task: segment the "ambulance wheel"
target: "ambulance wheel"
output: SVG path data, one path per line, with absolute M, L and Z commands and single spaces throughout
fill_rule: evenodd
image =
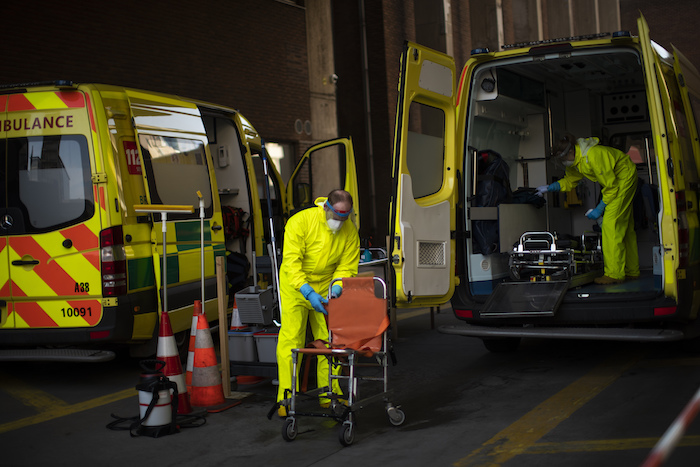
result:
M 346 447 L 351 445 L 354 441 L 355 433 L 355 429 L 354 425 L 350 422 L 346 422 L 341 424 L 339 430 L 339 440 L 342 445 Z
M 296 424 L 296 420 L 291 418 L 285 419 L 282 429 L 282 436 L 284 440 L 289 442 L 293 441 L 296 437 L 298 433 Z
M 406 417 L 404 412 L 400 409 L 396 407 L 391 407 L 387 409 L 387 413 L 390 423 L 394 426 L 398 426 L 402 425 L 405 421 Z
M 521 339 L 520 337 L 508 337 L 504 338 L 484 338 L 483 342 L 487 350 L 494 353 L 507 353 L 516 351 L 520 343 Z

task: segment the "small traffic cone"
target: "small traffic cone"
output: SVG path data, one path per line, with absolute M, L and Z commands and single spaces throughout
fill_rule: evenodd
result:
M 240 314 L 236 303 L 235 296 L 233 305 L 231 322 L 230 331 L 238 331 L 242 330 L 246 328 L 243 324 L 240 318 Z
M 202 305 L 200 300 L 195 300 L 191 326 L 188 354 L 186 365 L 186 376 L 185 380 L 188 391 L 191 393 L 192 376 L 196 338 L 196 334 L 198 321 L 198 316 L 202 314 Z
M 188 414 L 192 412 L 192 408 L 190 402 L 190 395 L 188 392 L 176 343 L 173 333 L 168 313 L 164 311 L 161 315 L 159 335 L 157 350 L 157 360 L 165 362 L 165 366 L 162 371 L 163 375 L 172 381 L 176 382 L 178 393 L 178 402 L 177 414 Z
M 218 363 L 209 327 L 205 315 L 199 314 L 198 319 L 193 369 L 192 375 L 191 404 L 197 407 L 206 407 L 209 412 L 218 412 L 242 403 L 240 401 L 227 404 L 224 397 L 221 376 L 218 369 Z
M 244 326 L 240 318 L 240 314 L 236 302 L 234 295 L 234 300 L 232 314 L 230 330 L 228 331 L 240 331 L 248 329 L 248 327 Z M 246 385 L 258 383 L 264 379 L 263 377 L 246 375 L 237 375 L 236 380 L 237 384 Z

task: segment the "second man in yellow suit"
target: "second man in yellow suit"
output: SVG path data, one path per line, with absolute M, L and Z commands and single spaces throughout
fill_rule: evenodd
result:
M 281 323 L 277 347 L 278 378 L 279 382 L 277 401 L 285 400 L 285 390 L 291 391 L 292 363 L 291 349 L 305 347 L 307 320 L 310 324 L 314 339 L 327 340 L 328 336 L 324 306 L 330 283 L 335 278 L 357 276 L 360 250 L 359 236 L 355 224 L 346 221 L 352 212 L 353 203 L 351 195 L 343 190 L 334 190 L 325 198 L 317 198 L 314 207 L 298 212 L 289 219 L 285 227 L 283 258 L 280 269 Z M 317 381 L 320 387 L 327 385 L 329 366 L 319 361 L 317 367 Z M 334 294 L 338 295 L 343 292 L 339 285 L 334 285 Z M 281 416 L 286 415 L 286 407 L 282 406 L 278 411 Z M 321 398 L 322 405 L 328 401 Z
M 557 182 L 538 188 L 539 193 L 547 191 L 568 191 L 574 188 L 584 176 L 589 179 L 600 184 L 602 201 L 586 215 L 591 219 L 603 218 L 602 226 L 604 269 L 604 276 L 594 279 L 597 284 L 610 284 L 623 282 L 627 278 L 632 279 L 640 276 L 637 242 L 632 211 L 632 204 L 637 185 L 637 168 L 628 155 L 617 149 L 600 145 L 597 137 L 575 139 L 572 135 L 568 134 L 554 145 L 552 153 L 566 166 L 565 176 Z

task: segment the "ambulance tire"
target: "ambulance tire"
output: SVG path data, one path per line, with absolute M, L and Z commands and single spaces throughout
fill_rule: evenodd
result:
M 521 339 L 520 337 L 507 337 L 503 338 L 484 338 L 483 342 L 486 349 L 493 353 L 506 353 L 515 352 L 519 346 Z

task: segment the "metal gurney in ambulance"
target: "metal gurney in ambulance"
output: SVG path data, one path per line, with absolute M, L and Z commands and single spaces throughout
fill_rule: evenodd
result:
M 518 243 L 509 254 L 509 265 L 512 281 L 499 283 L 480 312 L 482 317 L 553 316 L 567 290 L 593 281 L 594 278 L 602 274 L 603 260 L 601 234 L 596 232 L 585 232 L 579 238 L 559 239 L 550 232 L 526 232 L 522 234 Z

